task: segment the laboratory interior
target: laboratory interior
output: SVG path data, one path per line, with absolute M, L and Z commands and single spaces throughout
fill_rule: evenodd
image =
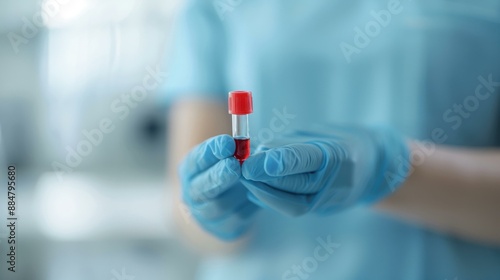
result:
M 500 0 L 376 0 L 334 1 L 265 0 L 1 0 L 0 9 L 0 280 L 197 280 L 414 279 L 439 280 L 500 279 L 500 23 Z
M 165 55 L 172 22 L 179 1 L 132 0 L 104 1 L 69 0 L 63 2 L 30 0 L 21 2 L 8 0 L 0 2 L 0 112 L 1 134 L 2 196 L 1 259 L 0 279 L 40 280 L 45 279 L 134 279 L 127 276 L 137 279 L 192 279 L 199 258 L 176 240 L 167 204 L 171 195 L 166 174 L 166 113 L 164 107 L 158 105 L 157 96 L 163 77 L 162 59 Z M 18 226 L 16 230 L 16 273 L 8 271 L 7 242 L 9 233 L 5 223 L 7 215 L 7 167 L 12 164 L 17 169 L 16 210 Z M 148 88 L 140 99 L 129 101 L 122 99 L 122 95 L 129 95 L 134 87 L 142 86 L 144 77 L 158 74 L 149 84 L 159 84 Z M 91 147 L 81 143 L 87 139 L 83 132 L 100 129 L 103 121 L 106 127 L 101 140 L 97 135 Z M 21 43 L 12 45 L 7 34 L 17 34 Z M 41 27 L 35 21 L 42 12 L 46 20 Z M 72 156 L 71 151 L 78 153 L 79 148 L 84 154 Z

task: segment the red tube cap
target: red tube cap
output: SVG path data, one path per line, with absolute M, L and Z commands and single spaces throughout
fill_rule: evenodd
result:
M 231 91 L 233 92 L 229 92 L 228 102 L 229 114 L 240 115 L 244 115 L 249 114 L 253 112 L 253 106 L 252 93 L 249 91 Z

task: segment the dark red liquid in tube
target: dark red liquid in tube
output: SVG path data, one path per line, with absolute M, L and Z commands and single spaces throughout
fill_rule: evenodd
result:
M 239 160 L 240 164 L 241 164 L 249 157 L 250 153 L 250 139 L 235 139 L 236 149 L 234 155 L 235 158 Z

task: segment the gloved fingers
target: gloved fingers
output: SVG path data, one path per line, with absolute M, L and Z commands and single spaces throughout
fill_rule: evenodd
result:
M 335 167 L 332 166 L 326 174 L 324 170 L 316 172 L 297 174 L 280 177 L 273 177 L 260 181 L 270 186 L 283 191 L 299 194 L 316 194 L 324 190 L 328 186 L 331 190 L 336 191 L 336 189 L 351 188 L 354 184 L 354 164 L 352 160 L 341 160 L 335 159 Z M 331 184 L 325 185 L 324 177 L 328 175 L 328 180 Z M 329 157 L 333 158 L 334 156 Z
M 221 160 L 233 156 L 235 149 L 234 139 L 228 135 L 220 135 L 208 139 L 191 150 L 191 151 L 182 162 L 179 169 L 183 177 L 191 178 L 197 174 L 206 170 Z
M 258 151 L 260 146 L 261 148 L 261 146 L 258 142 L 258 140 L 251 139 L 250 144 L 252 154 L 253 153 L 259 152 Z
M 248 201 L 233 213 L 229 216 L 223 219 L 216 221 L 208 221 L 195 215 L 194 216 L 205 230 L 206 230 L 223 240 L 232 240 L 236 239 L 242 235 L 247 231 L 251 224 L 254 216 L 260 208 L 254 204 Z
M 199 204 L 191 205 L 191 209 L 192 213 L 204 218 L 208 220 L 215 220 L 220 219 L 234 212 L 238 209 L 242 207 L 245 203 L 250 203 L 247 197 L 248 191 L 244 186 L 239 183 L 234 186 L 218 197 L 209 202 Z
M 187 187 L 183 188 L 188 203 L 194 203 L 192 204 L 201 203 L 211 200 L 219 196 L 236 183 L 239 179 L 241 175 L 240 166 L 239 162 L 233 158 L 227 158 L 214 163 L 216 164 L 204 171 L 195 177 L 189 182 Z
M 268 150 L 272 148 L 265 145 L 259 144 L 254 148 L 252 146 L 252 150 L 255 151 L 255 154 L 263 152 Z
M 247 197 L 249 201 L 260 207 L 264 209 L 272 209 L 267 205 L 265 204 L 256 197 L 252 192 L 248 191 L 247 193 Z
M 318 183 L 320 180 L 319 176 L 325 176 L 317 173 L 304 173 L 302 174 L 298 174 L 280 177 L 275 177 L 264 180 L 259 181 L 269 186 L 277 189 L 283 191 L 295 194 L 314 194 L 319 192 L 323 187 L 322 185 Z M 330 175 L 335 177 L 335 174 Z
M 263 183 L 249 180 L 242 180 L 243 185 L 254 195 L 254 197 L 269 208 L 289 216 L 300 216 L 310 211 L 313 196 L 307 195 L 293 194 L 275 189 Z
M 266 158 L 264 168 L 267 174 L 277 177 L 310 172 L 313 172 L 321 168 L 323 164 L 323 151 L 317 145 L 306 143 L 301 143 L 297 144 L 292 144 L 266 151 Z
M 302 143 L 297 144 L 292 144 L 267 150 L 267 151 L 256 154 L 248 158 L 242 166 L 242 171 L 243 175 L 246 179 L 258 181 L 263 181 L 278 177 L 296 174 L 307 173 L 316 171 L 322 167 L 324 159 L 323 151 L 316 144 Z
M 247 200 L 242 204 L 231 213 L 217 219 L 204 219 L 204 223 L 208 225 L 219 226 L 217 227 L 223 226 L 240 224 L 245 222 L 253 216 L 257 211 L 260 207 L 251 202 Z
M 241 166 L 241 171 L 244 178 L 250 180 L 266 180 L 275 178 L 265 173 L 264 166 L 266 158 L 266 152 L 261 152 L 253 155 L 246 159 Z

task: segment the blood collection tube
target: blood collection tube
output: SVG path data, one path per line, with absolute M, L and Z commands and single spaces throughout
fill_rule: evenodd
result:
M 248 120 L 249 115 L 253 112 L 252 92 L 246 91 L 233 91 L 229 93 L 228 102 L 229 114 L 232 114 L 232 135 L 235 141 L 236 147 L 234 157 L 239 160 L 241 165 L 250 155 L 250 140 Z

